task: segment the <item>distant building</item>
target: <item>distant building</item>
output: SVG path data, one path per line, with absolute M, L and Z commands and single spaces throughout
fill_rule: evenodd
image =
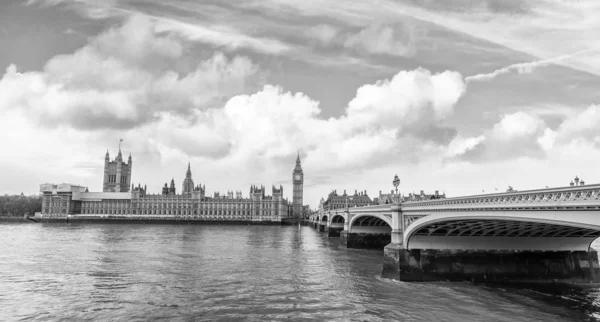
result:
M 343 194 L 339 195 L 335 189 L 328 195 L 327 199 L 323 201 L 322 206 L 323 211 L 327 212 L 326 211 L 338 209 L 344 209 L 352 207 L 357 207 L 366 206 L 374 204 L 368 195 L 366 191 L 367 190 L 359 192 L 355 190 L 355 193 L 352 195 L 348 195 L 344 189 Z
M 407 196 L 403 196 L 403 201 L 419 201 L 426 200 L 441 199 L 445 199 L 446 197 L 445 193 L 439 194 L 439 191 L 437 190 L 432 194 L 425 194 L 423 190 L 421 190 L 419 194 L 413 193 L 409 193 L 409 195 Z
M 427 200 L 447 198 L 446 197 L 445 193 L 441 194 L 437 190 L 432 194 L 425 194 L 423 190 L 421 190 L 420 193 L 409 193 L 408 195 L 404 195 L 400 197 L 400 201 L 404 202 L 409 201 L 416 201 Z M 391 204 L 397 201 L 398 197 L 392 189 L 389 194 L 383 194 L 380 190 L 378 198 L 375 198 L 374 202 L 379 205 L 384 204 Z
M 42 207 L 41 216 L 63 218 L 69 215 L 92 216 L 103 216 L 108 215 L 159 218 L 177 218 L 182 217 L 192 219 L 223 221 L 231 220 L 240 221 L 279 221 L 289 217 L 290 209 L 288 202 L 283 196 L 283 188 L 272 186 L 271 196 L 266 195 L 265 187 L 251 186 L 248 198 L 244 198 L 241 191 L 229 191 L 222 197 L 217 191 L 212 198 L 206 196 L 206 187 L 201 185 L 195 185 L 192 176 L 190 163 L 183 181 L 181 194 L 177 194 L 174 178 L 168 186 L 166 182 L 160 194 L 148 194 L 146 187 L 131 185 L 131 190 L 124 186 L 125 182 L 129 183 L 131 179 L 131 155 L 127 164 L 122 162 L 121 150 L 114 162 L 109 162 L 109 153 L 106 153 L 103 192 L 88 192 L 86 187 L 68 184 L 40 184 L 40 191 L 42 195 Z M 301 215 L 304 210 L 301 206 Z

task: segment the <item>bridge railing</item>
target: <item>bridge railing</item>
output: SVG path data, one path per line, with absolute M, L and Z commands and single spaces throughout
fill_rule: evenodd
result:
M 600 184 L 591 185 L 567 187 L 520 191 L 480 195 L 422 201 L 410 201 L 402 203 L 402 211 L 434 211 L 468 209 L 488 209 L 492 208 L 507 209 L 561 209 L 569 209 L 573 208 L 582 209 L 600 209 Z

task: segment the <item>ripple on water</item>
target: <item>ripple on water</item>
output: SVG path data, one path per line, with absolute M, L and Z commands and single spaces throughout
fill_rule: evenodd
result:
M 113 320 L 141 321 L 152 320 L 260 321 L 271 320 L 342 321 L 539 321 L 594 320 L 600 312 L 600 293 L 598 289 L 584 290 L 553 290 L 475 285 L 468 283 L 406 283 L 380 278 L 382 251 L 345 249 L 337 239 L 329 239 L 307 227 L 222 226 L 118 225 L 29 225 L 0 224 L 0 317 L 2 321 L 22 320 L 31 321 L 64 320 L 84 321 Z

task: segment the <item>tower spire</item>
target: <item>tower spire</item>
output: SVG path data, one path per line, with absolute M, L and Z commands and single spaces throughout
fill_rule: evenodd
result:
M 191 178 L 191 164 L 192 163 L 188 162 L 188 168 L 186 174 L 186 176 L 187 178 Z

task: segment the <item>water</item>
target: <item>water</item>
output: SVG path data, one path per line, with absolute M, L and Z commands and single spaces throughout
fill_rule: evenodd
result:
M 455 283 L 404 283 L 380 278 L 383 251 L 346 249 L 335 239 L 328 239 L 309 227 L 275 226 L 124 225 L 114 224 L 40 224 L 0 223 L 0 321 L 142 321 L 153 320 L 200 321 L 266 321 L 275 320 L 308 321 L 568 321 L 593 320 L 600 315 L 600 289 L 516 288 Z

